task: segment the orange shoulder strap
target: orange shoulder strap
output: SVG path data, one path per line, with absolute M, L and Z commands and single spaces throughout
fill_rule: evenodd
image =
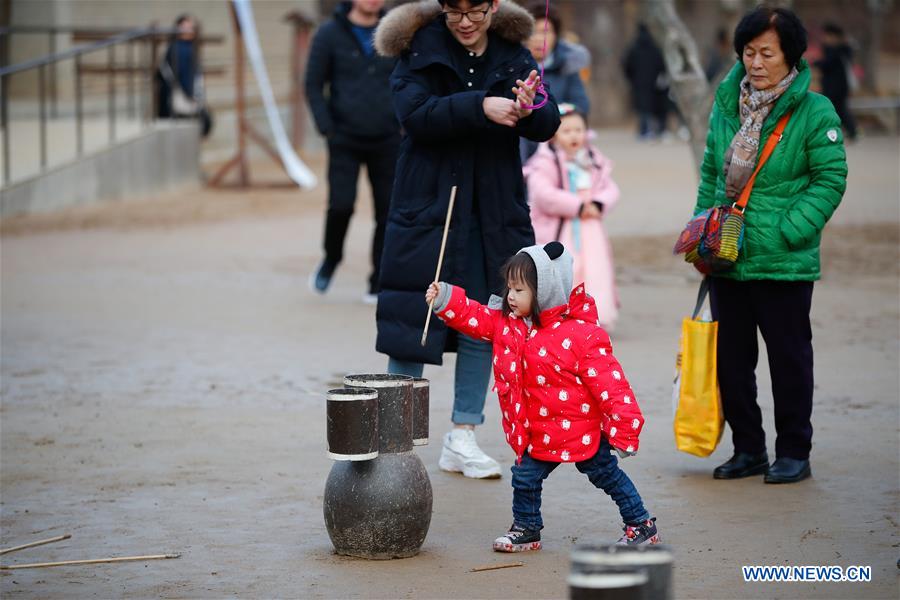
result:
M 756 177 L 758 173 L 770 156 L 778 142 L 782 139 L 784 130 L 793 112 L 789 110 L 778 122 L 773 132 L 769 137 L 757 164 L 756 168 L 748 181 L 735 205 L 743 210 L 747 205 Z

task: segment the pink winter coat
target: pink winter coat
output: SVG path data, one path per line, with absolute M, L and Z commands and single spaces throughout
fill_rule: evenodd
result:
M 531 207 L 531 216 L 537 244 L 543 244 L 556 240 L 561 218 L 567 220 L 578 216 L 581 206 L 585 199 L 597 201 L 604 205 L 604 216 L 618 202 L 620 194 L 618 186 L 611 178 L 612 162 L 594 146 L 590 146 L 594 164 L 589 199 L 568 191 L 568 179 L 564 172 L 567 157 L 564 151 L 552 147 L 547 143 L 542 143 L 536 152 L 528 161 L 523 169 L 528 185 L 529 202 Z
M 574 279 L 585 283 L 588 293 L 595 297 L 601 323 L 608 327 L 613 325 L 618 315 L 618 301 L 612 250 L 602 222 L 619 199 L 619 188 L 611 178 L 612 162 L 595 147 L 590 145 L 593 164 L 590 189 L 579 193 L 569 191 L 568 177 L 565 166 L 568 159 L 564 151 L 556 149 L 544 142 L 523 168 L 527 180 L 531 217 L 537 245 L 559 240 L 574 257 Z M 597 201 L 603 205 L 603 219 L 578 219 L 577 244 L 572 222 L 577 218 L 582 205 L 585 200 Z
M 506 439 L 520 460 L 525 450 L 535 459 L 554 462 L 578 462 L 593 457 L 597 452 L 602 431 L 613 447 L 632 452 L 637 451 L 644 420 L 634 395 L 620 365 L 613 355 L 609 337 L 599 325 L 593 299 L 585 293 L 584 286 L 580 285 L 570 294 L 569 303 L 543 311 L 540 316 L 541 326 L 530 329 L 524 320 L 484 306 L 466 297 L 464 289 L 454 286 L 447 306 L 436 314 L 449 326 L 473 338 L 492 341 L 495 388 L 498 394 Z

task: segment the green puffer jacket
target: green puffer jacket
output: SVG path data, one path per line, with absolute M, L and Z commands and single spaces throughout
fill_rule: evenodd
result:
M 822 230 L 841 200 L 846 187 L 847 167 L 840 119 L 829 100 L 823 96 L 809 91 L 810 70 L 804 59 L 798 65 L 799 74 L 788 90 L 779 99 L 764 122 L 760 143 L 761 150 L 782 115 L 794 109 L 781 140 L 757 176 L 745 213 L 745 234 L 743 247 L 734 268 L 715 275 L 737 280 L 761 280 L 812 281 L 820 278 L 819 244 Z M 705 152 L 701 168 L 701 177 L 694 215 L 713 206 L 733 202 L 725 197 L 724 154 L 740 126 L 738 109 L 740 80 L 746 75 L 743 64 L 738 62 L 719 86 L 710 119 Z

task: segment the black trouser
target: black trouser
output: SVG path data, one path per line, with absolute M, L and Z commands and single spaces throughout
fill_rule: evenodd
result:
M 838 115 L 842 122 L 843 127 L 846 129 L 848 135 L 851 140 L 855 139 L 857 135 L 857 128 L 854 116 L 853 116 L 848 103 L 848 97 L 846 96 L 837 96 L 830 98 Z
M 725 418 L 732 430 L 735 452 L 756 453 L 766 451 L 766 445 L 761 412 L 757 401 L 756 368 L 758 357 L 757 327 L 765 340 L 772 382 L 776 431 L 776 456 L 805 460 L 809 457 L 812 436 L 813 362 L 812 335 L 809 315 L 813 288 L 812 281 L 790 282 L 766 280 L 739 282 L 713 276 L 710 288 L 710 299 L 713 317 L 718 321 L 718 376 Z
M 369 291 L 375 293 L 379 288 L 379 270 L 384 241 L 385 229 L 399 144 L 399 136 L 373 141 L 356 139 L 342 134 L 329 138 L 329 162 L 328 167 L 329 195 L 324 234 L 325 260 L 334 266 L 340 263 L 343 257 L 344 241 L 354 209 L 360 165 L 365 164 L 372 191 L 375 222 L 371 251 L 372 271 L 369 280 Z

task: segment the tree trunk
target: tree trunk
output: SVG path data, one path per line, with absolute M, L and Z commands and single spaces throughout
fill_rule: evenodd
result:
M 869 91 L 877 93 L 878 89 L 877 75 L 883 30 L 883 23 L 889 10 L 893 6 L 894 0 L 866 0 L 869 18 L 869 30 L 863 45 L 861 60 L 864 71 L 863 87 Z
M 690 133 L 690 144 L 698 175 L 704 152 L 709 115 L 713 97 L 702 67 L 695 41 L 675 10 L 674 0 L 642 0 L 641 6 L 644 19 L 651 34 L 663 53 L 671 84 L 671 93 Z

